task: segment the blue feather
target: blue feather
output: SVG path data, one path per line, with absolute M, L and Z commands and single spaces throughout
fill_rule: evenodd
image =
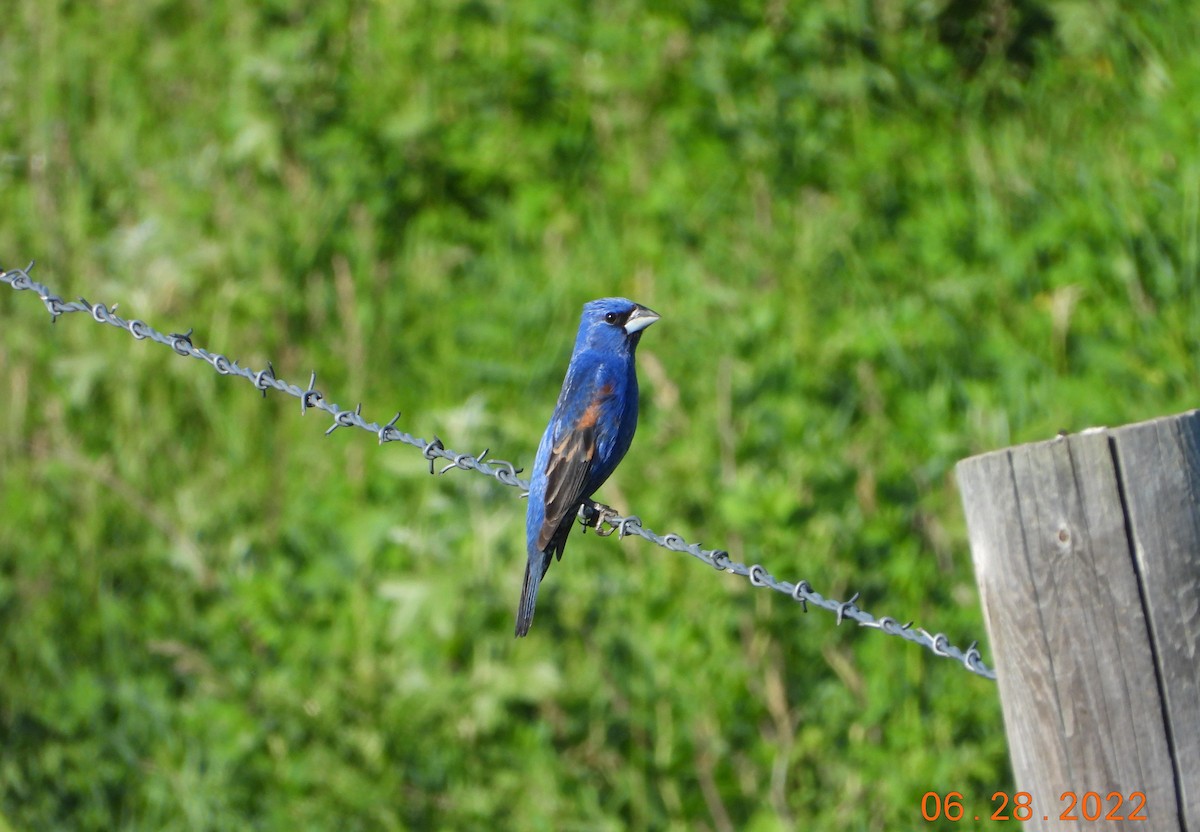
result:
M 516 623 L 516 636 L 526 635 L 532 622 L 539 585 L 554 557 L 561 558 L 572 523 L 581 505 L 605 482 L 628 451 L 636 429 L 638 413 L 638 387 L 635 368 L 635 352 L 643 330 L 660 317 L 647 308 L 623 298 L 605 298 L 585 304 L 573 352 L 556 406 L 540 444 L 533 468 L 527 513 L 527 563 Z

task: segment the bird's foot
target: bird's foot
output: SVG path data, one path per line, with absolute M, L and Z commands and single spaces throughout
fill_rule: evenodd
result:
M 603 524 L 620 515 L 616 510 L 608 506 L 590 500 L 581 505 L 578 514 L 579 520 L 585 531 L 590 527 L 594 529 L 597 536 L 605 537 L 611 535 L 618 527 L 611 526 L 605 531 Z

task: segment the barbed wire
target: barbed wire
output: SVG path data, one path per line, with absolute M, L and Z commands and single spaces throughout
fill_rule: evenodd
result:
M 78 312 L 88 313 L 94 321 L 126 330 L 136 340 L 153 340 L 168 347 L 181 356 L 202 360 L 222 375 L 243 377 L 265 396 L 269 388 L 300 399 L 302 415 L 313 409 L 323 410 L 333 418 L 325 436 L 341 428 L 357 427 L 375 435 L 380 444 L 396 441 L 418 448 L 429 463 L 430 473 L 444 474 L 453 469 L 470 470 L 493 478 L 503 484 L 527 491 L 530 485 L 511 462 L 489 458 L 490 448 L 475 455 L 458 453 L 446 447 L 436 434 L 428 441 L 395 427 L 402 413 L 398 412 L 384 425 L 363 419 L 361 403 L 350 411 L 328 401 L 316 387 L 316 372 L 311 373 L 307 387 L 302 388 L 277 377 L 270 362 L 264 370 L 247 369 L 225 356 L 196 346 L 192 340 L 192 332 L 164 334 L 140 319 L 124 319 L 116 314 L 117 305 L 92 304 L 83 298 L 68 302 L 30 277 L 33 261 L 27 267 L 0 271 L 0 280 L 18 291 L 29 290 L 38 294 L 54 322 L 62 315 Z M 795 600 L 806 613 L 810 605 L 835 613 L 837 626 L 846 619 L 923 646 L 937 656 L 954 660 L 970 672 L 995 681 L 996 673 L 983 662 L 975 640 L 964 651 L 953 645 L 944 633 L 935 633 L 888 616 L 877 618 L 857 605 L 859 592 L 844 601 L 827 598 L 814 590 L 806 579 L 793 582 L 775 579 L 760 563 L 748 565 L 733 561 L 726 550 L 706 549 L 674 533 L 660 534 L 644 526 L 639 516 L 623 516 L 596 503 L 589 503 L 580 517 L 598 529 L 607 525 L 607 534 L 617 533 L 619 539 L 635 535 L 669 550 L 688 554 L 720 572 L 729 572 L 747 578 L 752 586 L 771 589 Z M 437 470 L 437 459 L 449 461 Z

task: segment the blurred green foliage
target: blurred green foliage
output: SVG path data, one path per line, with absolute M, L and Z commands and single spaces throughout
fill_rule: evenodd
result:
M 38 279 L 176 332 L 195 327 L 197 343 L 300 382 L 315 368 L 327 395 L 425 436 L 528 464 L 560 384 L 582 301 L 624 293 L 663 313 L 641 348 L 643 422 L 629 457 L 600 497 L 621 509 L 841 598 L 860 590 L 864 607 L 944 631 L 959 645 L 984 635 L 951 467 L 962 456 L 1093 424 L 1118 424 L 1193 407 L 1198 334 L 1200 25 L 1192 3 L 1103 0 L 868 0 L 796 2 L 299 2 L 14 0 L 0 33 L 0 263 L 39 259 Z M 1011 783 L 996 687 L 912 645 L 847 627 L 647 544 L 576 536 L 545 586 L 530 639 L 510 636 L 523 565 L 523 505 L 512 490 L 458 471 L 432 480 L 420 455 L 302 417 L 297 407 L 73 316 L 52 327 L 31 295 L 0 294 L 0 829 L 894 829 L 919 827 L 922 793 L 960 791 L 976 809 Z

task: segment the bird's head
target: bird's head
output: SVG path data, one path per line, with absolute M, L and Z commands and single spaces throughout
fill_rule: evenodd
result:
M 604 298 L 589 302 L 584 305 L 580 328 L 575 349 L 586 348 L 618 351 L 625 349 L 632 352 L 640 339 L 643 330 L 658 320 L 660 316 L 651 310 L 625 298 Z

